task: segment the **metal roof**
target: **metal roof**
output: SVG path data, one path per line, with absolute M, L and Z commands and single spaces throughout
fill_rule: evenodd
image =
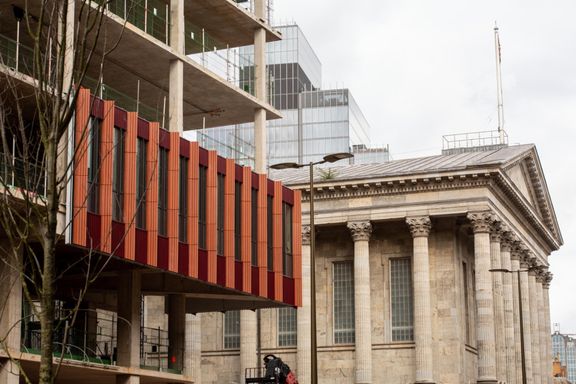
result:
M 334 166 L 327 168 L 323 166 L 324 171 L 329 169 L 332 174 L 329 180 L 319 172 L 315 172 L 314 180 L 319 182 L 326 181 L 332 182 L 346 180 L 354 180 L 395 176 L 405 176 L 419 174 L 440 173 L 492 166 L 501 166 L 522 157 L 529 151 L 534 148 L 533 144 L 502 147 L 495 150 L 471 152 L 447 155 L 440 155 L 408 159 L 396 160 L 384 163 Z M 309 172 L 308 167 L 298 169 L 276 170 L 270 170 L 270 178 L 279 179 L 286 185 L 304 184 L 309 182 Z

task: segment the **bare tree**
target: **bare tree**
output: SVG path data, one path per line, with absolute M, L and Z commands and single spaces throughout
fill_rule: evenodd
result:
M 13 10 L 17 36 L 13 49 L 0 49 L 1 81 L 0 103 L 0 233 L 7 246 L 0 247 L 0 261 L 6 270 L 18 275 L 25 301 L 35 305 L 30 305 L 31 313 L 40 322 L 40 355 L 39 382 L 43 384 L 54 383 L 60 364 L 53 368 L 54 352 L 60 352 L 60 363 L 65 350 L 55 351 L 55 328 L 63 327 L 63 335 L 58 345 L 65 346 L 69 330 L 76 320 L 78 310 L 90 283 L 94 281 L 103 267 L 101 258 L 97 263 L 91 250 L 64 268 L 57 268 L 57 248 L 63 241 L 68 224 L 63 213 L 66 201 L 66 190 L 70 180 L 74 159 L 88 154 L 77 152 L 74 143 L 68 142 L 68 133 L 74 121 L 79 86 L 84 83 L 88 72 L 100 74 L 108 50 L 115 48 L 114 42 L 105 42 L 103 30 L 106 1 L 41 0 L 35 1 L 22 1 L 20 7 L 13 5 Z M 83 286 L 75 294 L 75 300 L 66 317 L 66 325 L 55 323 L 56 296 L 55 287 L 68 271 L 78 267 L 85 273 Z M 90 140 L 89 125 L 82 129 L 81 142 Z M 5 347 L 7 335 L 0 335 L 0 346 Z M 25 381 L 31 381 L 25 372 L 20 372 Z M 10 326 L 19 329 L 22 325 L 18 323 Z

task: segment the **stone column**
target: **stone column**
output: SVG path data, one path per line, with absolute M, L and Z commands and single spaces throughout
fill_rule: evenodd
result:
M 492 280 L 494 307 L 494 327 L 496 354 L 496 372 L 498 381 L 502 382 L 506 380 L 506 354 L 505 335 L 504 312 L 503 285 L 503 272 L 494 272 L 491 274 Z M 491 228 L 490 239 L 491 269 L 502 269 L 501 256 L 501 238 L 502 234 L 500 222 L 494 222 Z
M 192 381 L 196 384 L 201 384 L 202 380 L 201 367 L 201 319 L 199 315 L 186 314 L 186 323 L 185 332 L 186 344 L 184 360 L 184 375 L 188 378 L 192 378 Z
M 475 272 L 476 286 L 475 292 L 476 300 L 476 311 L 477 315 L 476 322 L 477 331 L 478 367 L 478 383 L 484 383 L 497 384 L 496 373 L 494 322 L 494 308 L 493 299 L 492 278 L 490 270 L 491 266 L 490 243 L 490 230 L 491 226 L 494 221 L 494 215 L 489 211 L 472 212 L 467 215 L 473 226 L 474 236 Z
M 0 340 L 4 340 L 0 345 L 0 349 L 6 351 L 8 355 L 16 358 L 20 352 L 22 321 L 22 286 L 19 273 L 20 271 L 20 260 L 15 263 L 11 263 L 9 258 L 5 258 L 0 261 L 0 294 Z M 19 365 L 10 360 L 8 360 L 0 364 L 0 383 L 13 384 L 19 384 Z M 1 246 L 8 246 L 4 244 Z
M 173 132 L 183 132 L 183 84 L 184 80 L 183 69 L 183 63 L 180 59 L 170 60 L 169 83 L 169 96 L 168 127 L 163 127 Z M 184 8 L 184 2 L 179 0 L 170 0 L 170 46 L 175 52 L 181 55 L 185 55 Z
M 168 368 L 180 371 L 184 371 L 184 363 L 186 340 L 186 335 L 185 328 L 186 322 L 185 303 L 185 299 L 184 295 L 178 294 L 172 294 L 168 296 L 168 337 L 169 341 L 168 352 Z
M 297 309 L 297 376 L 300 383 L 305 384 L 309 384 L 311 380 L 311 311 L 310 304 L 311 300 L 310 296 L 311 292 L 310 285 L 310 225 L 302 225 L 302 306 Z
M 240 313 L 240 379 L 241 377 L 240 383 L 245 383 L 245 372 L 246 368 L 253 368 L 261 365 L 257 360 L 257 315 L 255 311 L 243 310 Z
M 550 284 L 552 280 L 552 273 L 547 272 L 544 274 L 543 293 L 545 319 L 546 346 L 547 353 L 546 358 L 546 362 L 548 362 L 548 367 L 546 372 L 547 380 L 547 384 L 553 384 L 553 380 L 550 363 L 553 359 L 552 354 L 551 331 L 550 311 L 549 296 L 549 290 Z
M 538 305 L 538 298 L 536 277 L 537 269 L 536 259 L 532 257 L 530 260 L 531 265 L 531 269 L 528 273 L 529 279 L 529 290 L 530 312 L 531 340 L 532 344 L 532 352 L 531 356 L 532 360 L 532 375 L 534 384 L 541 384 L 540 346 L 539 325 L 539 312 L 541 309 Z
M 261 102 L 265 103 L 267 98 L 266 91 L 266 62 L 265 58 L 266 42 L 266 30 L 263 28 L 256 28 L 254 36 L 254 66 L 255 70 L 254 77 L 254 93 L 256 98 Z M 258 173 L 266 173 L 267 153 L 267 140 L 266 111 L 262 108 L 256 108 L 254 120 L 255 154 L 255 171 Z M 257 18 L 266 19 L 266 7 L 265 0 L 254 0 L 255 10 L 255 14 Z
M 140 318 L 141 296 L 141 276 L 139 272 L 129 270 L 121 272 L 119 283 L 117 309 L 118 316 L 117 333 L 117 365 L 123 367 L 136 368 L 140 368 Z M 138 384 L 140 380 L 139 376 L 133 375 L 118 375 L 116 382 L 119 384 Z
M 413 240 L 413 278 L 414 300 L 414 331 L 416 366 L 416 383 L 434 383 L 433 374 L 432 326 L 431 298 L 430 297 L 430 264 L 429 257 L 428 238 L 431 227 L 431 222 L 428 216 L 406 218 Z
M 543 288 L 544 281 L 547 270 L 543 267 L 538 272 L 536 278 L 537 300 L 538 304 L 539 336 L 540 360 L 540 364 L 541 380 L 542 384 L 547 384 L 550 373 L 550 367 L 552 360 L 548 360 L 547 345 L 547 340 L 551 335 L 547 333 L 545 319 L 547 315 L 545 310 Z
M 529 280 L 528 273 L 526 271 L 530 266 L 529 259 L 524 251 L 522 249 L 520 256 L 520 268 L 523 272 L 519 272 L 520 282 L 522 317 L 522 327 L 524 352 L 524 360 L 526 376 L 526 384 L 534 384 L 532 361 L 532 345 L 530 300 L 529 289 Z
M 515 384 L 517 381 L 515 338 L 515 324 L 513 300 L 513 273 L 502 273 L 503 293 L 504 321 L 504 330 L 506 365 L 506 379 L 508 384 Z M 504 232 L 501 243 L 501 268 L 512 271 L 518 270 L 512 268 L 511 259 L 511 246 L 509 238 L 509 232 Z
M 354 243 L 354 283 L 355 327 L 355 383 L 360 384 L 365 384 L 372 383 L 372 338 L 371 315 L 370 268 L 369 240 L 372 231 L 372 227 L 369 221 L 364 221 L 360 222 L 349 222 L 347 225 L 351 233 Z
M 513 322 L 514 330 L 514 346 L 516 366 L 516 377 L 519 384 L 522 380 L 522 358 L 521 343 L 520 320 L 520 305 L 519 292 L 520 282 L 518 272 L 510 274 L 512 275 L 513 313 L 514 324 Z M 510 254 L 511 264 L 511 271 L 520 271 L 520 254 L 514 246 L 511 246 Z

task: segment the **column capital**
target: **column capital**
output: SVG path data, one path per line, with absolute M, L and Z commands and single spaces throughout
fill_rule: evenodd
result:
M 409 227 L 412 237 L 428 237 L 431 229 L 431 221 L 429 216 L 420 216 L 418 217 L 407 217 L 406 222 Z
M 549 289 L 550 285 L 551 282 L 553 278 L 553 274 L 551 272 L 547 271 L 546 273 L 545 271 L 544 277 L 543 288 L 545 289 Z
M 472 226 L 474 233 L 490 233 L 492 225 L 495 220 L 495 214 L 491 211 L 481 211 L 477 212 L 468 212 L 467 217 L 472 224 Z
M 302 245 L 310 245 L 311 233 L 311 226 L 309 225 L 302 225 Z
M 513 238 L 513 234 L 509 229 L 509 228 L 504 226 L 503 229 L 501 239 L 501 250 L 504 252 L 512 252 L 513 243 L 514 239 Z
M 490 229 L 490 238 L 491 242 L 494 242 L 501 243 L 503 235 L 504 230 L 502 229 L 504 228 L 501 222 L 494 218 L 494 220 L 491 224 Z
M 363 240 L 367 242 L 370 238 L 372 231 L 372 226 L 370 221 L 354 221 L 349 223 L 348 221 L 347 226 L 351 233 L 354 242 Z
M 536 271 L 536 279 L 538 283 L 544 284 L 545 282 L 548 269 L 548 268 L 544 266 L 540 266 Z

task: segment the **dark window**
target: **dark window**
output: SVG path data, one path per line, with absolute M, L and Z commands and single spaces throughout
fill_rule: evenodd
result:
M 99 176 L 100 158 L 99 154 L 100 144 L 100 125 L 101 121 L 95 117 L 91 117 L 89 124 L 88 143 L 88 211 L 92 213 L 98 213 L 99 185 L 98 186 Z
M 207 167 L 201 166 L 199 168 L 199 207 L 198 230 L 199 228 L 198 236 L 199 248 L 206 249 L 206 217 L 207 183 Z
M 258 264 L 258 200 L 258 190 L 252 188 L 251 212 L 251 259 L 252 265 L 257 266 Z
M 241 235 L 242 217 L 242 201 L 241 197 L 242 189 L 242 183 L 238 182 L 235 182 L 235 204 L 234 208 L 235 212 L 235 225 L 234 229 L 235 237 L 235 259 L 239 261 L 242 259 Z
M 333 265 L 333 305 L 334 344 L 350 344 L 355 342 L 355 322 L 354 285 L 353 262 L 340 262 Z
M 179 239 L 182 243 L 187 241 L 188 213 L 188 159 L 184 157 L 180 157 L 180 165 L 179 188 Z
M 159 149 L 159 156 L 158 173 L 159 177 L 158 182 L 159 189 L 158 200 L 158 234 L 161 236 L 167 236 L 167 211 L 168 189 L 168 150 L 161 147 Z
M 136 227 L 140 229 L 146 229 L 146 200 L 147 178 L 146 174 L 147 166 L 147 141 L 141 138 L 137 138 L 137 154 L 136 193 Z
M 267 266 L 269 271 L 273 271 L 274 268 L 273 261 L 274 263 L 273 236 L 274 225 L 273 220 L 273 196 L 267 196 Z
M 225 176 L 219 173 L 218 172 L 217 181 L 217 255 L 224 255 L 224 227 L 225 211 L 224 207 L 225 203 Z
M 392 258 L 390 261 L 390 279 L 391 315 L 392 341 L 411 341 L 414 339 L 413 328 L 413 304 L 412 275 L 411 260 L 408 258 Z
M 123 183 L 124 175 L 124 148 L 125 132 L 121 128 L 115 127 L 114 129 L 113 146 L 113 200 L 113 220 L 120 222 L 123 221 L 123 201 L 124 187 Z
M 282 238 L 283 244 L 282 251 L 283 269 L 283 273 L 285 276 L 292 277 L 293 273 L 293 264 L 292 221 L 292 206 L 286 203 L 283 203 L 282 218 L 283 222 L 282 233 L 283 234 Z

